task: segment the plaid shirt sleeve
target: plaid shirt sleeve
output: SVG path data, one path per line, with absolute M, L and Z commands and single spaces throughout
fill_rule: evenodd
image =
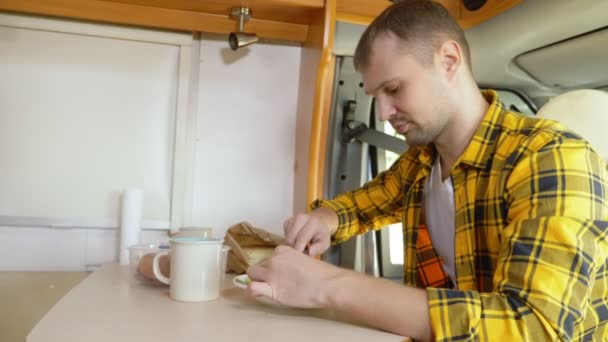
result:
M 356 235 L 365 233 L 371 229 L 377 229 L 401 221 L 401 216 L 403 212 L 403 194 L 401 190 L 402 176 L 410 158 L 410 153 L 405 153 L 391 167 L 360 188 L 356 190 L 342 194 L 331 200 L 317 200 L 312 203 L 312 209 L 319 207 L 326 207 L 335 211 L 339 218 L 339 225 L 336 232 L 332 238 L 332 244 L 340 243 Z
M 543 146 L 526 146 L 526 150 L 518 149 L 521 156 L 506 180 L 505 198 L 507 205 L 507 224 L 502 233 L 501 246 L 493 279 L 493 290 L 487 293 L 470 290 L 427 288 L 429 310 L 432 329 L 436 340 L 445 341 L 469 340 L 516 341 L 594 340 L 600 336 L 591 335 L 600 331 L 608 332 L 607 328 L 586 332 L 580 327 L 605 325 L 608 315 L 608 222 L 608 188 L 605 162 L 581 139 L 569 139 L 568 133 Z M 597 286 L 597 282 L 603 282 L 604 286 Z

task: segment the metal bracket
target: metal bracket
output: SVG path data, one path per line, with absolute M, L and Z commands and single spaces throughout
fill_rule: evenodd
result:
M 365 123 L 355 120 L 354 119 L 357 106 L 356 101 L 352 100 L 345 101 L 345 104 L 343 110 L 344 115 L 342 135 L 342 141 L 345 143 L 350 143 L 356 140 L 374 146 L 400 154 L 404 153 L 408 148 L 406 142 L 400 139 L 374 129 L 370 129 Z

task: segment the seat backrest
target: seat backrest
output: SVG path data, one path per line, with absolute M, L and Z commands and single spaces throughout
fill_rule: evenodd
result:
M 587 140 L 600 155 L 604 160 L 608 162 L 608 92 L 590 89 L 582 89 L 564 93 L 552 99 L 548 102 L 538 111 L 537 116 L 557 121 L 579 134 Z

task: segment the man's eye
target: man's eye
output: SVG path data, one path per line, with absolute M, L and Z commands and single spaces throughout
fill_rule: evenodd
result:
M 387 88 L 385 89 L 386 93 L 391 94 L 396 94 L 398 92 L 399 88 L 397 87 L 393 87 L 391 88 Z

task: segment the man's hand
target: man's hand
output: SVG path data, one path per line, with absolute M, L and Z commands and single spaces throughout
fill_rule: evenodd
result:
M 321 254 L 329 248 L 331 236 L 335 233 L 338 225 L 338 218 L 335 212 L 326 208 L 320 207 L 309 213 L 303 214 L 299 214 L 285 221 L 284 226 L 285 237 L 287 244 L 302 253 L 308 246 L 308 253 L 312 256 L 316 256 Z
M 278 246 L 271 257 L 260 264 L 252 266 L 248 269 L 247 274 L 252 281 L 248 287 L 249 293 L 254 296 L 266 296 L 282 304 L 302 308 L 325 308 L 329 306 L 329 294 L 333 282 L 349 272 L 313 258 L 287 246 Z
M 397 284 L 385 279 L 379 279 L 349 270 L 339 268 L 304 254 L 288 246 L 283 245 L 276 248 L 272 256 L 259 265 L 251 266 L 247 272 L 252 281 L 247 288 L 250 295 L 257 296 L 266 296 L 284 305 L 303 308 L 321 308 L 333 310 L 355 322 L 359 322 L 383 330 L 425 341 L 432 339 L 426 291 Z

